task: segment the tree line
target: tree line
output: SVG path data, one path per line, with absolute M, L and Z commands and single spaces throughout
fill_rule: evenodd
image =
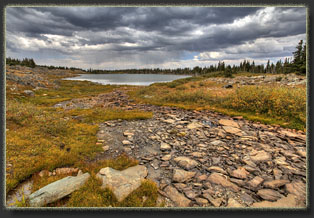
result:
M 219 61 L 218 64 L 212 65 L 206 67 L 202 67 L 196 66 L 193 68 L 162 69 L 158 68 L 150 69 L 149 68 L 143 69 L 134 69 L 112 70 L 107 70 L 91 69 L 86 70 L 78 68 L 70 67 L 42 66 L 51 69 L 76 70 L 83 71 L 87 73 L 98 74 L 114 74 L 118 73 L 139 74 L 167 74 L 190 75 L 203 75 L 208 74 L 219 71 L 223 73 L 226 77 L 230 77 L 234 74 L 239 72 L 262 73 L 272 74 L 277 73 L 283 74 L 294 73 L 302 75 L 306 75 L 306 44 L 303 44 L 303 40 L 300 40 L 293 54 L 293 58 L 287 58 L 283 61 L 279 59 L 275 64 L 270 62 L 269 59 L 266 65 L 262 64 L 257 65 L 254 61 L 246 60 L 241 61 L 238 66 L 234 65 L 233 66 L 224 64 L 224 61 Z M 36 65 L 33 59 L 24 58 L 22 61 L 15 59 L 9 58 L 6 59 L 7 64 L 12 65 L 19 65 L 31 67 L 35 67 Z
M 25 58 L 21 60 L 8 57 L 7 59 L 6 57 L 6 64 L 10 65 L 10 66 L 14 65 L 18 65 L 25 66 L 33 68 L 36 67 L 35 61 L 31 58 Z
M 284 61 L 279 60 L 275 63 L 271 63 L 269 59 L 266 64 L 267 65 L 261 64 L 257 65 L 254 61 L 246 60 L 241 61 L 238 66 L 234 65 L 233 66 L 224 64 L 224 61 L 219 61 L 218 64 L 212 65 L 206 67 L 202 67 L 196 66 L 193 68 L 161 69 L 160 68 L 150 69 L 134 69 L 112 70 L 95 70 L 91 69 L 87 70 L 88 73 L 97 74 L 123 73 L 134 74 L 150 74 L 154 73 L 159 74 L 168 74 L 199 75 L 203 75 L 208 74 L 219 71 L 223 73 L 226 77 L 230 77 L 234 74 L 239 72 L 262 73 L 272 74 L 277 73 L 284 74 L 295 73 L 301 75 L 306 75 L 306 46 L 301 39 L 296 48 L 296 52 L 293 52 L 293 58 L 285 58 Z

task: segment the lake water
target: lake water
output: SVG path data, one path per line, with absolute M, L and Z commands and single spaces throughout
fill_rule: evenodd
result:
M 80 74 L 82 75 L 75 77 L 71 78 L 67 78 L 64 80 L 72 80 L 89 81 L 98 83 L 106 85 L 106 84 L 117 85 L 141 85 L 145 86 L 149 85 L 153 83 L 162 82 L 168 82 L 179 79 L 190 77 L 192 77 L 188 75 L 184 75 L 154 74 Z

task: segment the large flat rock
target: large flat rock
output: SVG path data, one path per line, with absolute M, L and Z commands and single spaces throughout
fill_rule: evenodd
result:
M 75 177 L 71 176 L 66 177 L 62 179 L 52 183 L 46 186 L 31 194 L 29 197 L 30 206 L 33 207 L 38 207 L 46 205 L 46 204 L 54 202 L 68 195 L 77 190 L 84 185 L 87 180 L 89 179 L 90 175 L 89 173 L 86 173 Z
M 148 172 L 147 168 L 146 167 L 141 165 L 137 165 L 121 171 L 116 170 L 109 167 L 103 168 L 97 173 L 96 178 L 100 179 L 102 182 L 102 189 L 107 188 L 111 189 L 118 200 L 119 201 L 121 201 L 125 199 L 129 194 L 140 186 L 143 179 L 147 176 Z

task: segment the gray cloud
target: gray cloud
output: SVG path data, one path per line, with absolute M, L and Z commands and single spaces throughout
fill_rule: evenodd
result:
M 6 34 L 7 56 L 17 56 L 38 52 L 45 53 L 44 58 L 37 60 L 41 63 L 50 62 L 54 59 L 58 59 L 58 54 L 76 62 L 67 62 L 87 68 L 89 63 L 95 67 L 114 68 L 115 64 L 119 66 L 128 65 L 136 67 L 145 67 L 145 65 L 164 65 L 168 62 L 181 62 L 186 53 L 198 53 L 198 61 L 210 61 L 226 59 L 255 58 L 278 58 L 290 55 L 296 45 L 294 41 L 305 38 L 306 28 L 305 24 L 306 20 L 305 8 L 299 7 L 268 7 L 264 8 L 250 7 L 7 7 L 6 12 Z M 219 54 L 216 58 L 208 54 Z M 264 46 L 270 47 L 263 53 Z M 287 39 L 293 37 L 290 43 Z

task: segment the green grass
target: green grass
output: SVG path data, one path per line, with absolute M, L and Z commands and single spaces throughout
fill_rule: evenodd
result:
M 96 134 L 98 130 L 97 126 L 84 123 L 79 123 L 73 120 L 64 120 L 63 114 L 51 108 L 47 109 L 43 107 L 38 107 L 29 103 L 23 103 L 11 100 L 7 100 L 7 128 L 10 130 L 6 132 L 6 161 L 14 166 L 7 170 L 6 179 L 6 190 L 7 192 L 14 188 L 18 183 L 24 180 L 33 174 L 43 169 L 51 170 L 57 167 L 74 165 L 79 161 L 91 158 L 97 153 L 103 150 L 101 147 L 96 145 Z
M 237 89 L 235 93 L 227 97 L 223 104 L 224 107 L 239 111 L 246 112 L 254 112 L 258 115 L 264 116 L 267 118 L 271 118 L 285 122 L 290 122 L 290 127 L 298 129 L 304 129 L 306 122 L 306 91 L 304 87 L 299 87 L 291 88 L 287 87 L 255 86 L 248 86 Z

